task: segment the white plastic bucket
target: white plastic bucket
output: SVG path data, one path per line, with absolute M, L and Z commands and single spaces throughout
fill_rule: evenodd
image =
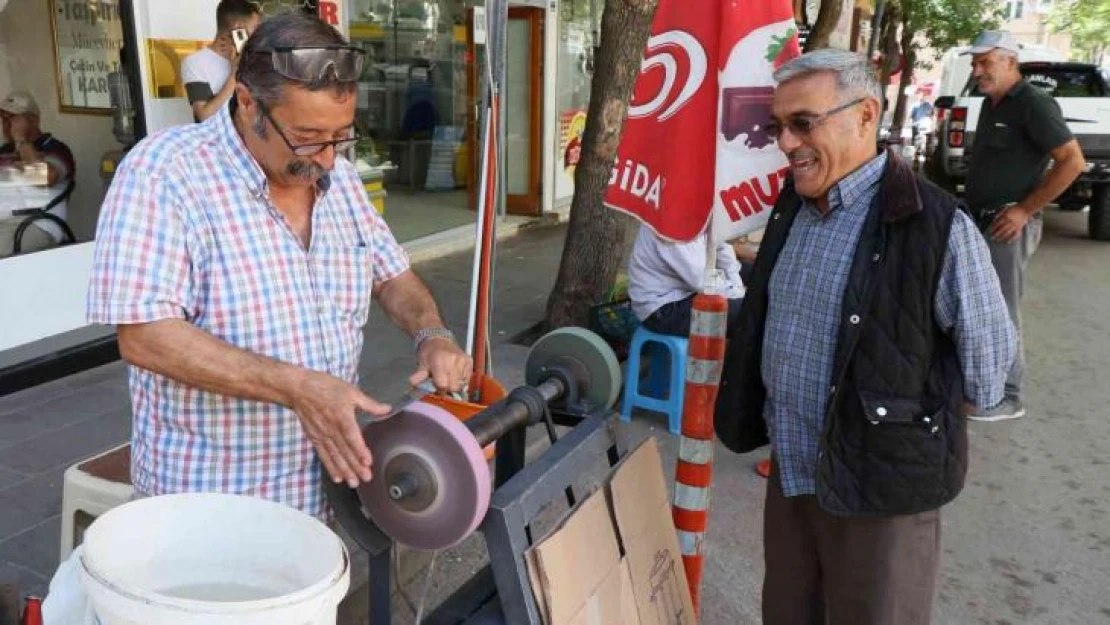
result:
M 85 534 L 80 576 L 88 599 L 88 625 L 335 625 L 338 605 L 349 587 L 349 557 L 340 538 L 314 518 L 286 506 L 254 498 L 220 494 L 181 494 L 140 499 L 113 509 L 95 521 Z

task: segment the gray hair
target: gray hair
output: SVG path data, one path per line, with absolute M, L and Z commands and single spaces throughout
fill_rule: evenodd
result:
M 873 66 L 863 55 L 839 49 L 828 48 L 809 52 L 790 61 L 774 72 L 773 78 L 778 84 L 820 73 L 833 73 L 836 77 L 837 91 L 846 98 L 863 97 L 871 97 L 881 102 L 883 98 L 882 90 Z
M 326 74 L 323 78 L 309 82 L 295 81 L 281 75 L 274 69 L 270 50 L 282 47 L 316 47 L 345 46 L 349 44 L 337 30 L 314 16 L 298 12 L 288 12 L 264 20 L 245 45 L 236 76 L 238 81 L 246 86 L 252 95 L 271 108 L 282 102 L 286 86 L 294 86 L 311 91 L 333 90 L 339 97 L 354 93 L 357 87 L 355 82 L 338 81 L 334 73 Z

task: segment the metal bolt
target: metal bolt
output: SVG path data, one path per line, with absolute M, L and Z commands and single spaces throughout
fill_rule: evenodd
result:
M 412 474 L 406 473 L 401 473 L 397 478 L 388 488 L 388 492 L 389 496 L 392 500 L 397 501 L 410 497 L 417 492 L 419 485 L 417 479 Z

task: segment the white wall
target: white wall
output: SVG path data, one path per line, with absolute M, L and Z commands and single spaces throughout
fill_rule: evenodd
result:
M 13 90 L 28 90 L 40 104 L 43 130 L 51 133 L 70 146 L 77 162 L 77 187 L 69 203 L 68 220 L 79 240 L 91 240 L 103 195 L 99 169 L 100 159 L 104 152 L 119 147 L 112 134 L 112 121 L 107 115 L 60 114 L 48 0 L 10 0 L 0 14 L 0 93 L 5 94 Z

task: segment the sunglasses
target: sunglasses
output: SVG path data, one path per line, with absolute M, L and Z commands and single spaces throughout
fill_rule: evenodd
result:
M 300 82 L 313 82 L 326 79 L 331 73 L 338 82 L 350 82 L 357 81 L 361 75 L 366 53 L 360 48 L 349 46 L 327 46 L 325 47 L 275 47 L 271 49 L 259 50 L 258 53 L 267 53 L 271 55 L 274 70 L 285 78 Z
M 796 114 L 783 121 L 773 120 L 768 123 L 765 129 L 768 135 L 778 141 L 786 128 L 797 137 L 806 137 L 831 117 L 863 102 L 867 99 L 862 97 L 849 102 L 819 114 Z
M 274 120 L 268 107 L 256 98 L 255 100 L 264 116 L 274 128 L 293 154 L 300 157 L 309 157 L 320 153 L 329 147 L 334 147 L 337 152 L 345 151 L 355 146 L 362 137 L 358 132 L 356 127 L 352 126 L 349 131 L 351 136 L 347 138 L 330 141 L 301 144 L 295 144 L 291 142 L 282 127 Z

